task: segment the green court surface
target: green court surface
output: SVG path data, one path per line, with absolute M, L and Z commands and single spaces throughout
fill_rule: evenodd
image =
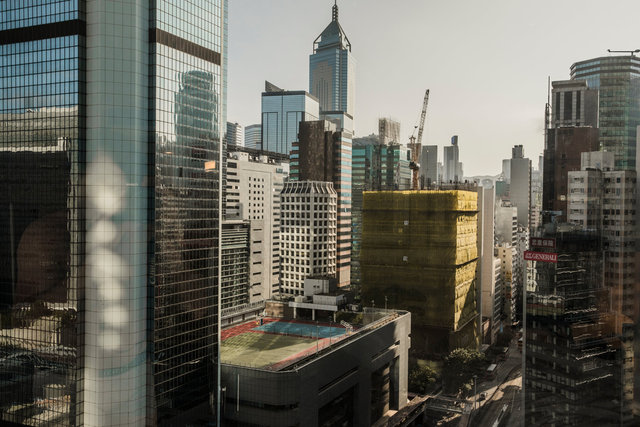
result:
M 227 338 L 221 344 L 221 362 L 240 366 L 255 367 L 261 368 L 269 366 L 289 358 L 305 350 L 311 349 L 316 342 L 315 339 L 283 335 L 257 333 L 253 332 L 247 332 Z

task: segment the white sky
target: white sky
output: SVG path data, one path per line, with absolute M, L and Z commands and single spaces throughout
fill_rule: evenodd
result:
M 449 145 L 450 135 L 459 134 L 460 158 L 464 165 L 465 176 L 497 174 L 501 171 L 501 159 L 510 157 L 512 145 L 523 144 L 535 167 L 543 148 L 544 107 L 547 95 L 547 75 L 553 80 L 568 80 L 571 63 L 608 54 L 607 49 L 632 50 L 640 47 L 640 0 L 486 0 L 339 0 L 339 20 L 352 44 L 352 53 L 356 60 L 356 92 L 355 125 L 356 137 L 377 132 L 377 117 L 391 117 L 401 122 L 402 137 L 405 142 L 419 119 L 425 89 L 430 88 L 430 101 L 422 144 Z M 245 126 L 260 122 L 260 98 L 265 79 L 287 90 L 308 90 L 308 57 L 312 52 L 312 43 L 330 21 L 333 0 L 229 0 L 228 120 Z

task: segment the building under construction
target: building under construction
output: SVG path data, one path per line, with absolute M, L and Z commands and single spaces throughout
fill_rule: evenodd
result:
M 476 291 L 477 238 L 477 193 L 473 191 L 454 190 L 448 191 L 423 191 L 385 191 L 364 193 L 361 259 L 363 302 L 406 310 L 412 312 L 412 348 L 419 353 L 446 353 L 458 347 L 478 347 Z

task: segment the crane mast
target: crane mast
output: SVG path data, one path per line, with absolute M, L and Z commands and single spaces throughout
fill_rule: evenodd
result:
M 412 171 L 412 179 L 411 190 L 418 190 L 419 174 L 420 167 L 419 158 L 421 147 L 421 143 L 429 98 L 429 89 L 427 89 L 425 93 L 419 126 L 417 126 L 418 130 L 417 142 L 416 137 L 412 135 L 410 139 L 409 147 L 411 151 L 411 158 L 410 167 Z

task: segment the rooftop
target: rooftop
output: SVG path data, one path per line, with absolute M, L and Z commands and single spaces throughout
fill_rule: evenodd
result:
M 395 319 L 400 315 L 408 313 L 377 309 L 363 314 L 363 325 L 359 327 L 354 327 L 347 323 L 331 323 L 288 319 L 264 318 L 260 321 L 253 320 L 222 330 L 221 335 L 221 363 L 231 365 L 247 367 L 272 371 L 283 371 L 304 360 L 319 353 L 323 354 L 325 350 L 341 345 L 353 337 L 361 336 L 362 332 L 377 328 Z

